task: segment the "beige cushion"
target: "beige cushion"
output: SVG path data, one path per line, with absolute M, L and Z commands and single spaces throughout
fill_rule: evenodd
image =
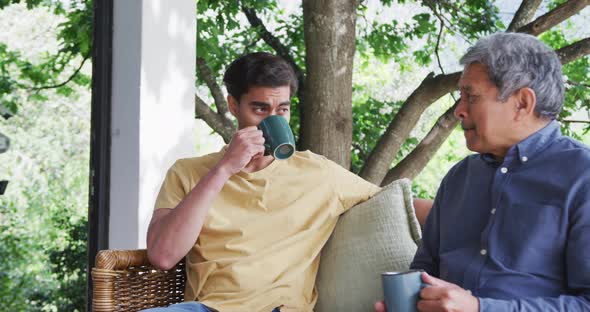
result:
M 316 283 L 319 297 L 314 312 L 328 312 L 333 311 L 346 312 L 373 311 L 373 303 L 382 299 L 381 273 L 387 271 L 402 271 L 408 269 L 415 253 L 421 236 L 421 231 L 413 208 L 411 192 L 411 182 L 405 178 L 391 183 L 370 199 L 363 203 L 357 205 L 340 217 L 333 234 L 322 251 L 318 276 Z

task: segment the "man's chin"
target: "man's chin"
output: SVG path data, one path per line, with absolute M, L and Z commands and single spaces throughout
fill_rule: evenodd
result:
M 467 140 L 465 141 L 470 141 L 468 140 L 473 139 L 474 133 L 473 129 L 463 129 L 465 139 Z
M 476 141 L 472 139 L 470 140 L 466 138 L 466 145 L 467 149 L 473 152 L 478 153 L 484 153 L 484 152 L 481 147 L 481 146 L 478 145 Z
M 473 130 L 467 130 L 463 132 L 465 133 L 464 134 L 466 147 L 471 151 L 478 152 L 477 147 L 476 141 L 473 135 Z

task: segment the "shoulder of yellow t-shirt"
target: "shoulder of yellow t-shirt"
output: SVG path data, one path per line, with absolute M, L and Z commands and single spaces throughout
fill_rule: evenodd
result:
M 303 151 L 298 151 L 291 157 L 291 161 L 304 162 L 313 166 L 319 166 L 323 168 L 329 168 L 331 161 L 326 157 L 322 155 L 313 152 L 309 150 Z
M 313 160 L 320 161 L 324 161 L 328 160 L 325 156 L 318 154 L 315 153 L 309 150 L 304 150 L 306 151 L 297 151 L 294 155 L 295 157 Z
M 175 169 L 183 171 L 191 171 L 199 169 L 210 169 L 220 160 L 223 155 L 221 152 L 217 152 L 208 154 L 196 157 L 184 158 L 178 159 L 173 166 Z
M 220 160 L 223 155 L 222 151 L 218 152 L 196 157 L 178 159 L 174 165 L 175 169 L 183 171 L 190 171 L 198 169 L 211 169 Z M 303 151 L 298 151 L 293 155 L 292 160 L 307 161 L 319 163 L 323 166 L 329 165 L 330 161 L 329 159 L 322 155 L 314 153 L 308 150 Z

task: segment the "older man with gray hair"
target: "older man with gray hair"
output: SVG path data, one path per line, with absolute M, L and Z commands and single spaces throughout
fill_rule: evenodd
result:
M 579 142 L 561 135 L 559 124 L 555 120 L 563 105 L 564 87 L 560 62 L 555 52 L 533 36 L 513 33 L 499 33 L 480 39 L 461 59 L 464 69 L 459 85 L 462 97 L 454 113 L 460 120 L 468 148 L 477 153 L 466 158 L 452 168 L 442 182 L 423 231 L 423 240 L 411 265 L 412 269 L 424 269 L 422 280 L 431 286 L 422 289 L 417 307 L 421 311 L 590 311 L 590 149 Z M 384 311 L 384 303 L 375 304 L 375 311 Z

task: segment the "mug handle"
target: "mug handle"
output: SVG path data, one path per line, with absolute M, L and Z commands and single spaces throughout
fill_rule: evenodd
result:
M 266 156 L 271 155 L 271 149 L 270 144 L 265 143 L 263 144 L 265 148 L 265 150 L 264 155 Z

